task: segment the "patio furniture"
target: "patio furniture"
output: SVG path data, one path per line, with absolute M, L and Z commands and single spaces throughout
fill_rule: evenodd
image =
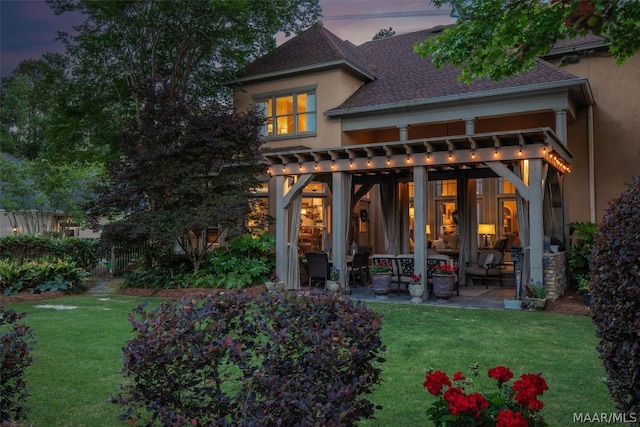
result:
M 397 283 L 397 296 L 400 292 L 400 288 L 401 284 L 405 284 L 406 287 L 411 281 L 411 277 L 414 273 L 414 254 L 402 254 L 396 256 L 396 261 L 398 270 Z
M 504 256 L 503 252 L 495 249 L 484 249 L 479 252 L 477 263 L 468 263 L 466 267 L 466 277 L 468 282 L 469 278 L 477 277 L 482 279 L 484 285 L 488 290 L 488 278 L 498 277 L 500 284 L 502 288 L 502 278 L 501 276 L 503 265 L 502 261 Z
M 359 282 L 364 286 L 366 282 L 366 270 L 364 266 L 365 259 L 367 259 L 368 255 L 364 253 L 357 253 L 352 257 L 352 261 L 347 266 L 350 285 L 355 287 L 356 283 L 356 277 L 359 278 Z
M 305 257 L 307 261 L 307 267 L 309 279 L 309 287 L 311 287 L 313 282 L 321 283 L 326 287 L 326 283 L 330 276 L 330 272 L 328 256 L 326 252 L 306 252 Z
M 505 252 L 507 245 L 507 238 L 505 237 L 501 237 L 497 239 L 492 248 L 493 249 L 500 251 L 503 253 Z

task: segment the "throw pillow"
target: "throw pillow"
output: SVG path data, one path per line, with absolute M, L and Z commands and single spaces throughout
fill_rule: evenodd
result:
M 494 255 L 493 253 L 489 253 L 486 257 L 483 265 L 485 269 L 490 267 L 494 260 Z

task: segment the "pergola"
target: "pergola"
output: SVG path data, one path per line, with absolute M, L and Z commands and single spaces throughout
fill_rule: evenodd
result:
M 502 177 L 516 186 L 523 256 L 523 281 L 543 282 L 544 195 L 549 168 L 560 177 L 570 171 L 571 154 L 562 141 L 550 128 L 530 129 L 386 142 L 315 149 L 290 149 L 265 152 L 264 156 L 269 165 L 269 172 L 275 180 L 276 196 L 276 270 L 287 276 L 287 287 L 294 290 L 300 287 L 298 265 L 297 242 L 299 228 L 302 193 L 305 186 L 313 180 L 325 180 L 331 189 L 332 258 L 335 266 L 340 267 L 343 282 L 349 243 L 347 235 L 352 206 L 375 184 L 412 175 L 414 186 L 415 230 L 425 230 L 428 206 L 427 185 L 429 181 L 440 179 L 457 179 L 461 236 L 460 266 L 474 257 L 476 242 L 476 219 L 474 186 L 469 184 L 475 178 Z M 427 240 L 425 233 L 415 233 L 414 270 L 425 277 Z M 359 191 L 354 194 L 355 184 L 361 184 Z

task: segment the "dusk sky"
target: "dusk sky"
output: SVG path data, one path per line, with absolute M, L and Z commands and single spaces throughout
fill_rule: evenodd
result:
M 323 10 L 323 22 L 325 27 L 341 38 L 358 45 L 370 40 L 379 29 L 391 27 L 399 34 L 454 22 L 449 9 L 437 9 L 427 0 L 319 0 Z M 57 31 L 65 31 L 73 33 L 72 25 L 80 23 L 82 18 L 80 14 L 65 13 L 61 16 L 55 16 L 47 4 L 39 0 L 0 0 L 0 73 L 2 77 L 9 76 L 18 63 L 26 59 L 39 59 L 44 52 L 64 52 L 61 43 L 56 41 Z

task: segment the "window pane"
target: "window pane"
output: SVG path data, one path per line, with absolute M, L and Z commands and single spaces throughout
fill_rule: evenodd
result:
M 311 113 L 307 114 L 298 114 L 298 133 L 309 132 L 315 132 L 315 117 L 316 117 L 315 113 Z
M 307 111 L 308 111 L 307 106 L 307 100 L 308 94 L 304 93 L 306 94 L 298 94 L 297 97 L 297 112 L 299 113 L 303 113 Z
M 277 117 L 276 120 L 277 135 L 284 135 L 289 134 L 294 132 L 294 119 L 292 115 L 288 116 Z
M 287 96 L 283 97 L 278 97 L 276 100 L 276 110 L 278 116 L 282 115 L 293 114 L 293 96 Z
M 265 123 L 261 129 L 261 136 L 269 136 L 273 135 L 273 122 L 272 99 L 267 100 L 263 100 L 256 102 L 256 106 L 259 112 L 264 115 L 266 119 Z
M 440 182 L 439 195 L 442 196 L 455 196 L 457 193 L 457 184 L 456 180 L 446 180 Z

